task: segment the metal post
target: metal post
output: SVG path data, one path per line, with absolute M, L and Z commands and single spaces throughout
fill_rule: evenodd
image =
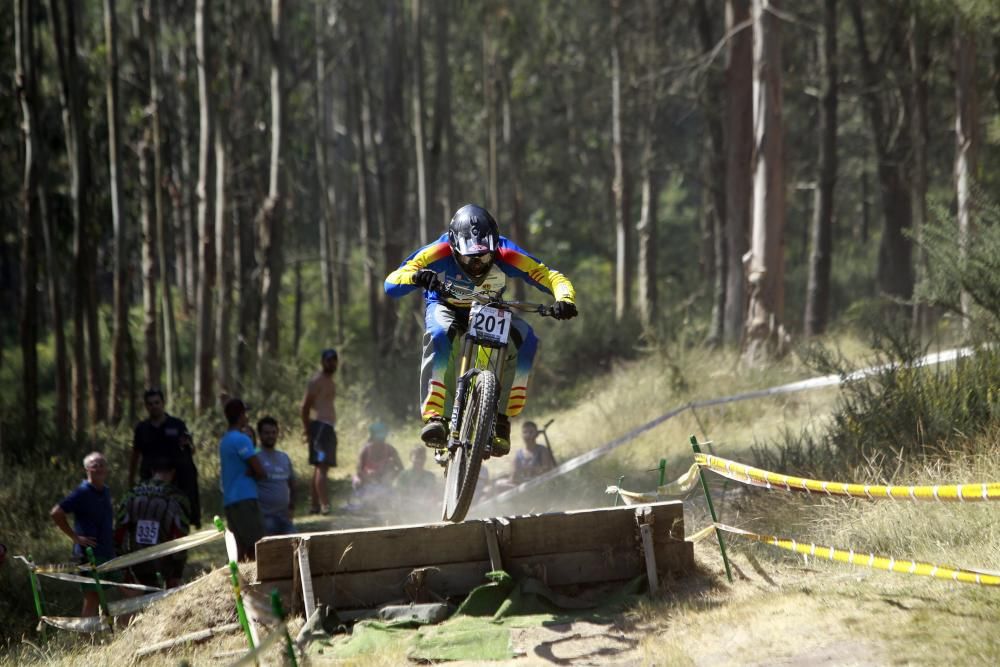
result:
M 96 583 L 100 609 L 108 619 L 109 625 L 113 632 L 113 620 L 109 612 L 105 595 L 97 569 L 97 564 L 95 555 L 92 547 L 86 547 L 86 554 L 92 568 L 91 572 Z
M 297 667 L 297 661 L 294 646 L 286 625 L 283 624 L 285 617 L 284 611 L 282 607 L 279 593 L 277 589 L 271 591 L 270 599 L 273 612 L 282 624 L 283 630 L 285 637 L 287 654 L 292 667 Z
M 247 639 L 250 650 L 254 650 L 255 646 L 251 632 L 249 623 L 243 603 L 239 581 L 239 572 L 238 567 L 235 561 L 230 561 L 229 566 L 231 574 L 231 583 L 234 594 L 237 613 L 239 622 L 243 629 Z
M 715 530 L 721 553 L 724 562 L 727 578 L 729 583 L 733 583 L 731 568 L 726 551 L 724 539 L 721 530 L 716 527 Z M 699 467 L 699 476 L 706 498 L 709 511 L 712 518 L 713 524 L 717 523 L 717 517 L 703 470 Z M 690 442 L 693 449 L 696 454 L 702 453 L 701 452 L 696 436 L 690 435 Z

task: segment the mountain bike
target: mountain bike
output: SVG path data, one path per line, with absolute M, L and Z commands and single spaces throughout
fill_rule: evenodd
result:
M 514 311 L 535 313 L 542 316 L 553 316 L 552 307 L 542 304 L 504 300 L 503 290 L 472 290 L 459 286 L 453 281 L 446 281 L 441 291 L 453 298 L 472 302 L 468 324 L 459 355 L 447 446 L 436 453 L 435 460 L 446 468 L 446 479 L 442 510 L 442 520 L 457 522 L 465 518 L 474 496 L 482 462 L 491 456 L 498 405 L 506 362 Z

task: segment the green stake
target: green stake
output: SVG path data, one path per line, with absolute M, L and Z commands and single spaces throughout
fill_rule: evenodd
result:
M 34 567 L 33 557 L 29 554 L 28 559 L 33 564 L 28 567 L 30 580 L 33 596 L 36 612 L 40 621 L 45 614 L 40 593 L 40 587 Z
M 213 523 L 219 532 L 225 532 L 225 526 L 221 518 L 216 514 L 213 519 Z
M 235 598 L 236 608 L 239 622 L 245 632 L 250 650 L 254 650 L 255 647 L 249 624 L 242 599 L 239 581 L 239 572 L 238 567 L 235 561 L 230 561 L 229 566 L 231 574 L 231 583 Z
M 91 572 L 96 583 L 100 609 L 108 619 L 109 627 L 113 632 L 113 620 L 109 612 L 105 595 L 97 568 L 96 558 L 92 547 L 86 547 L 86 554 L 92 568 Z
M 725 566 L 726 573 L 728 581 L 732 584 L 733 580 L 729 561 L 726 552 L 724 539 L 721 530 L 717 528 L 715 530 L 721 553 Z M 714 524 L 718 522 L 717 517 L 703 470 L 699 466 L 699 477 L 706 496 L 707 504 Z M 697 454 L 701 452 L 696 436 L 690 435 L 690 442 L 695 453 Z
M 658 485 L 662 487 L 665 483 L 666 468 L 667 462 L 665 458 L 661 458 L 659 464 L 659 481 Z
M 277 589 L 273 589 L 270 596 L 272 611 L 279 620 L 279 622 L 284 622 L 285 616 L 281 602 L 279 593 Z M 292 667 L 297 667 L 297 661 L 294 646 L 288 630 L 287 626 L 283 626 L 283 631 L 285 636 L 287 653 L 289 659 Z
M 619 492 L 615 494 L 615 499 L 614 506 L 617 507 L 621 496 L 620 492 L 623 481 L 626 476 L 622 475 L 618 479 L 618 486 Z

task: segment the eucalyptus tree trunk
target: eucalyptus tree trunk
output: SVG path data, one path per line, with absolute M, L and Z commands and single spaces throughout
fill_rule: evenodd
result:
M 145 0 L 144 14 L 147 25 L 147 42 L 149 69 L 149 110 L 151 129 L 153 168 L 153 205 L 155 224 L 157 258 L 160 274 L 160 306 L 162 314 L 162 360 L 165 373 L 167 396 L 174 397 L 177 384 L 176 340 L 177 336 L 171 283 L 169 279 L 165 206 L 163 197 L 164 179 L 164 166 L 163 143 L 161 133 L 160 80 L 160 51 L 158 3 L 154 0 Z
M 191 151 L 192 139 L 190 109 L 188 102 L 188 95 L 190 88 L 188 84 L 189 70 L 188 62 L 190 47 L 187 26 L 179 26 L 178 54 L 176 86 L 178 93 L 176 98 L 177 108 L 179 162 L 176 166 L 180 173 L 176 178 L 181 215 L 180 220 L 182 226 L 177 232 L 182 245 L 177 254 L 182 255 L 183 267 L 179 263 L 177 278 L 182 297 L 182 307 L 186 313 L 191 313 L 197 306 L 199 244 L 198 240 L 196 210 L 197 203 L 193 201 L 197 196 L 190 186 L 193 176 Z
M 147 129 L 138 145 L 140 194 L 140 211 L 142 241 L 141 262 L 142 272 L 143 322 L 143 380 L 146 387 L 160 386 L 160 366 L 158 345 L 157 278 L 157 244 L 154 214 L 155 204 L 151 203 L 150 156 L 151 131 Z
M 611 0 L 611 31 L 612 37 L 611 60 L 611 100 L 613 176 L 612 190 L 614 199 L 614 211 L 616 238 L 615 299 L 615 319 L 620 322 L 631 309 L 632 289 L 632 274 L 630 246 L 631 240 L 628 205 L 622 129 L 622 100 L 621 87 L 622 71 L 621 0 Z
M 929 122 L 928 105 L 929 71 L 931 59 L 929 45 L 927 20 L 923 17 L 921 8 L 915 7 L 910 20 L 909 49 L 909 58 L 912 75 L 909 100 L 913 116 L 911 127 L 913 161 L 911 193 L 914 236 L 916 240 L 916 256 L 914 264 L 915 280 L 919 282 L 926 274 L 926 258 L 922 243 L 927 216 Z M 919 300 L 914 299 L 912 313 L 914 331 L 921 336 L 929 327 L 927 307 Z
M 510 67 L 505 65 L 500 74 L 502 109 L 502 134 L 506 153 L 509 178 L 510 212 L 505 216 L 509 223 L 513 240 L 523 247 L 529 246 L 528 232 L 523 213 L 523 206 L 524 191 L 521 173 L 522 153 L 522 142 L 516 130 L 512 109 L 511 84 L 509 77 Z M 515 297 L 519 300 L 525 300 L 525 282 L 516 280 L 514 290 Z
M 369 330 L 373 340 L 378 340 L 380 332 L 378 312 L 378 299 L 376 293 L 376 280 L 374 276 L 377 254 L 373 234 L 375 227 L 373 208 L 369 192 L 367 173 L 367 147 L 363 107 L 364 85 L 359 44 L 353 43 L 350 48 L 350 56 L 352 73 L 350 99 L 350 116 L 355 148 L 359 229 L 359 241 L 362 247 L 363 259 L 363 281 L 368 304 Z
M 331 166 L 328 162 L 329 138 L 329 129 L 331 122 L 330 95 L 328 77 L 326 69 L 326 15 L 323 2 L 317 2 L 315 7 L 314 28 L 316 75 L 315 87 L 316 125 L 314 145 L 320 204 L 319 237 L 320 245 L 320 271 L 324 305 L 333 312 L 335 322 L 339 319 L 339 295 L 335 287 L 336 230 L 335 225 L 337 202 L 335 180 L 331 175 Z
M 404 245 L 411 242 L 417 230 L 411 226 L 411 217 L 407 214 L 406 195 L 408 158 L 406 148 L 405 89 L 404 72 L 405 36 L 401 0 L 390 0 L 387 5 L 386 16 L 386 58 L 384 74 L 383 120 L 382 129 L 384 147 L 385 181 L 384 194 L 385 202 L 383 227 L 381 232 L 382 259 L 382 276 L 394 269 L 405 257 Z M 383 321 L 382 330 L 388 334 L 382 340 L 384 352 L 397 343 L 396 318 L 396 308 L 391 305 L 378 285 L 379 304 Z
M 782 351 L 783 346 L 785 193 L 784 188 L 780 24 L 774 10 L 780 9 L 777 0 L 753 0 L 752 8 L 753 28 L 753 116 L 754 140 L 752 230 L 748 277 L 749 299 L 746 321 L 744 361 L 753 366 Z
M 234 390 L 232 382 L 233 348 L 230 327 L 232 303 L 233 265 L 232 254 L 227 246 L 231 243 L 231 225 L 227 224 L 227 207 L 229 164 L 227 138 L 221 120 L 218 116 L 214 133 L 215 165 L 215 174 L 216 268 L 217 283 L 216 296 L 215 323 L 216 373 L 220 391 L 232 394 Z
M 37 440 L 39 423 L 38 402 L 38 315 L 35 289 L 37 278 L 37 254 L 41 225 L 40 203 L 38 199 L 40 172 L 37 112 L 37 53 L 34 42 L 34 18 L 36 6 L 35 0 L 15 0 L 15 83 L 22 115 L 21 129 L 24 143 L 24 165 L 21 196 L 23 216 L 20 227 L 20 309 L 19 330 L 22 364 L 22 391 L 20 407 L 23 413 L 22 434 L 26 443 L 33 443 Z
M 975 32 L 967 19 L 959 13 L 955 20 L 955 42 L 956 74 L 955 79 L 956 109 L 955 124 L 956 150 L 954 168 L 960 255 L 960 261 L 964 263 L 967 259 L 969 246 L 974 232 L 972 190 L 977 158 L 979 136 L 978 123 L 978 102 L 976 90 L 976 64 L 977 50 Z M 970 332 L 972 300 L 968 292 L 963 290 L 961 297 L 961 307 L 963 318 L 963 329 L 967 336 Z
M 113 267 L 114 273 L 113 325 L 108 402 L 108 418 L 111 423 L 118 423 L 123 417 L 123 400 L 127 384 L 127 364 L 126 353 L 130 343 L 128 320 L 128 285 L 129 237 L 127 225 L 124 219 L 120 146 L 122 138 L 118 78 L 118 52 L 116 0 L 104 0 L 104 26 L 107 73 L 106 89 L 108 126 L 109 182 L 114 241 Z
M 428 222 L 428 196 L 425 121 L 424 82 L 422 36 L 423 24 L 421 0 L 411 0 L 411 23 L 413 47 L 411 100 L 412 104 L 412 123 L 415 151 L 414 158 L 417 183 L 418 240 L 422 246 L 430 241 Z
M 201 414 L 213 404 L 213 370 L 214 348 L 212 307 L 212 289 L 214 282 L 214 263 L 213 222 L 209 208 L 210 151 L 212 144 L 211 128 L 212 111 L 209 87 L 211 68 L 207 43 L 209 0 L 195 0 L 195 31 L 199 110 L 198 179 L 196 190 L 197 201 L 198 255 L 195 349 L 194 396 L 195 411 Z
M 712 346 L 721 344 L 724 337 L 724 319 L 727 283 L 727 253 L 725 172 L 726 168 L 723 112 L 719 107 L 724 105 L 725 95 L 720 73 L 713 68 L 709 71 L 704 93 L 700 100 L 708 131 L 706 146 L 706 155 L 703 161 L 704 187 L 708 188 L 706 225 L 711 244 L 712 312 L 706 343 Z M 698 0 L 695 7 L 701 50 L 707 54 L 712 52 L 717 38 L 713 26 L 714 19 L 706 4 L 706 0 Z
M 483 112 L 487 137 L 486 145 L 487 185 L 486 199 L 488 208 L 496 218 L 503 218 L 500 210 L 500 197 L 498 179 L 498 138 L 499 132 L 497 114 L 497 52 L 496 38 L 491 34 L 495 29 L 493 20 L 487 9 L 483 12 L 487 14 L 482 31 L 482 68 Z
M 887 117 L 881 94 L 886 83 L 885 66 L 873 59 L 867 41 L 862 5 L 860 0 L 850 0 L 848 5 L 856 32 L 858 57 L 860 62 L 862 94 L 872 132 L 872 138 L 876 154 L 883 213 L 883 230 L 879 247 L 877 273 L 877 283 L 880 292 L 894 298 L 908 299 L 913 291 L 912 244 L 907 234 L 912 222 L 911 200 L 906 177 L 906 156 L 909 151 L 909 110 L 904 106 L 898 120 L 891 120 L 901 131 L 889 131 Z M 886 28 L 890 33 L 890 43 L 899 41 L 898 34 L 899 28 L 894 22 Z M 878 8 L 877 4 L 865 5 Z
M 837 176 L 837 117 L 838 95 L 837 38 L 837 0 L 824 0 L 822 29 L 818 51 L 822 83 L 819 110 L 818 135 L 819 141 L 818 172 L 811 232 L 811 247 L 804 322 L 805 335 L 810 336 L 819 335 L 825 331 L 830 316 L 830 281 L 833 245 L 832 227 L 833 223 L 834 193 Z
M 257 348 L 259 360 L 272 359 L 278 354 L 279 340 L 278 317 L 280 286 L 283 269 L 283 234 L 281 174 L 281 152 L 283 148 L 284 130 L 283 61 L 284 57 L 282 40 L 283 0 L 271 0 L 270 46 L 271 144 L 268 194 L 257 215 L 258 245 L 262 261 L 260 267 L 261 289 L 261 311 Z
M 751 170 L 753 146 L 752 117 L 752 56 L 753 36 L 750 26 L 749 0 L 727 0 L 726 13 L 726 30 L 729 35 L 726 60 L 726 110 L 725 133 L 726 156 L 725 177 L 726 205 L 726 288 L 723 324 L 724 341 L 728 344 L 737 344 L 742 339 L 746 309 L 746 274 L 744 259 L 749 247 L 748 239 L 750 220 L 751 186 Z
M 641 205 L 639 221 L 637 225 L 638 255 L 638 309 L 642 326 L 646 333 L 652 333 L 658 316 L 657 263 L 657 210 L 660 186 L 656 165 L 655 135 L 656 131 L 655 127 L 651 127 L 645 133 L 642 161 Z
M 451 70 L 448 60 L 449 24 L 449 0 L 437 0 L 433 3 L 435 19 L 435 65 L 436 75 L 434 112 L 428 168 L 428 191 L 439 208 L 437 214 L 430 213 L 433 222 L 429 221 L 428 241 L 436 237 L 438 229 L 448 222 L 454 205 L 453 152 L 453 139 L 451 97 Z M 441 179 L 440 168 L 443 152 L 445 159 L 445 177 Z M 444 188 L 438 187 L 443 179 Z
M 59 438 L 64 439 L 70 437 L 69 382 L 69 373 L 66 341 L 64 327 L 63 293 L 61 285 L 62 274 L 59 254 L 54 236 L 52 221 L 48 210 L 46 189 L 40 177 L 36 195 L 38 202 L 46 271 L 46 284 L 50 310 L 54 343 L 55 402 L 54 407 L 56 432 Z

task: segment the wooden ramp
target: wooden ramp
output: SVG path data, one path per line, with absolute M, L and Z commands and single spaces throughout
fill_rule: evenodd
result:
M 684 540 L 683 503 L 674 501 L 641 506 L 607 508 L 471 521 L 335 531 L 263 538 L 256 545 L 258 586 L 283 588 L 309 612 L 317 602 L 339 609 L 366 609 L 390 603 L 427 602 L 464 595 L 484 582 L 486 572 L 501 568 L 516 577 L 526 575 L 540 579 L 550 587 L 623 581 L 655 571 L 654 591 L 661 577 L 683 575 L 693 567 L 693 546 Z

